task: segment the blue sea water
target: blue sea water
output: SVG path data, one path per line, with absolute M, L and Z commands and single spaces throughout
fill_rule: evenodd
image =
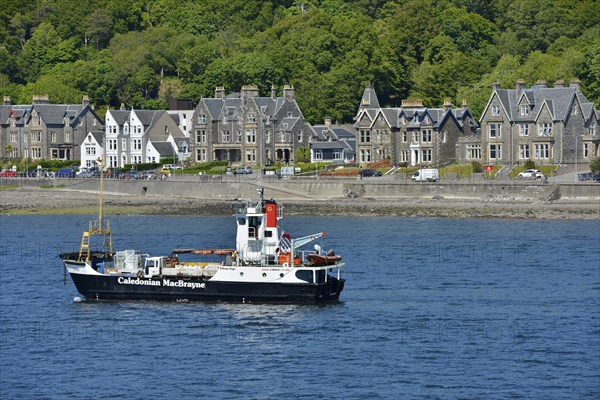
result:
M 597 399 L 600 393 L 600 221 L 548 221 L 489 219 L 461 220 L 427 218 L 290 217 L 281 222 L 294 237 L 326 230 L 328 245 L 344 256 L 346 285 L 339 304 L 320 306 L 133 302 L 74 302 L 78 294 L 69 278 L 64 286 L 60 252 L 78 250 L 79 239 L 91 216 L 4 216 L 0 217 L 0 399 L 170 398 L 327 399 L 345 398 L 460 399 Z M 175 248 L 224 246 L 234 244 L 234 222 L 231 217 L 120 216 L 111 218 L 116 249 L 136 248 L 156 255 Z

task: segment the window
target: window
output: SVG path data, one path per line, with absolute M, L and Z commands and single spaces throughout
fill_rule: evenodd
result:
M 530 157 L 530 155 L 529 144 L 520 144 L 519 147 L 519 158 L 522 159 L 529 159 Z
M 93 146 L 87 146 L 86 145 L 85 150 L 86 155 L 91 156 L 96 155 L 96 148 Z
M 447 141 L 447 131 L 443 131 L 442 134 L 442 143 L 446 143 Z
M 541 136 L 550 136 L 552 135 L 553 125 L 552 123 L 542 123 L 538 124 L 538 135 Z
M 424 143 L 428 143 L 432 142 L 432 134 L 431 130 L 424 130 L 420 133 L 422 133 L 422 142 Z
M 141 160 L 141 156 L 139 155 L 135 155 L 131 157 L 132 159 L 132 164 L 137 164 L 142 162 Z
M 571 115 L 577 115 L 577 104 L 578 103 L 574 102 L 571 108 Z
M 248 114 L 247 118 L 248 122 L 252 123 L 256 122 L 256 119 L 255 114 Z
M 489 158 L 492 159 L 500 160 L 502 157 L 502 145 L 500 144 L 490 144 L 489 147 Z
M 200 124 L 206 124 L 206 115 L 204 114 L 199 114 L 197 118 L 197 123 Z
M 17 132 L 11 132 L 10 135 L 10 141 L 13 142 L 18 142 L 18 137 Z
M 467 145 L 466 148 L 466 155 L 467 159 L 473 160 L 477 160 L 481 159 L 481 145 L 477 144 L 473 144 L 471 145 Z
M 418 142 L 418 136 L 417 138 L 418 132 L 412 132 L 412 142 Z
M 374 140 L 375 138 L 375 143 L 381 143 L 382 138 L 381 137 L 381 133 L 379 129 L 375 129 L 375 135 Z
M 121 148 L 124 152 L 127 148 L 127 139 L 122 138 L 124 139 L 122 139 L 122 144 Z
M 53 131 L 52 131 L 50 135 L 50 138 L 51 142 L 56 143 L 57 141 L 57 133 Z
M 333 152 L 333 159 L 336 160 L 342 160 L 342 150 L 340 149 L 335 149 Z
M 225 130 L 223 131 L 222 132 L 222 142 L 227 143 L 229 143 L 231 138 L 229 130 Z
M 407 142 L 407 132 L 403 132 L 402 135 L 402 142 Z
M 491 115 L 494 116 L 500 116 L 500 106 L 499 106 L 495 105 L 497 106 L 492 106 L 491 111 Z
M 369 149 L 361 149 L 360 152 L 360 162 L 371 162 L 371 150 Z
M 206 130 L 198 130 L 200 131 L 196 131 L 196 139 L 197 143 L 206 143 Z
M 360 143 L 370 143 L 371 141 L 370 130 L 360 130 Z
M 538 143 L 540 144 L 535 144 L 535 158 L 538 159 L 549 159 L 550 153 L 550 148 L 549 144 L 545 143 Z
M 432 160 L 432 149 L 423 149 L 422 152 L 422 161 L 425 162 L 431 162 Z
M 323 155 L 322 150 L 315 150 L 314 153 L 314 159 L 317 160 L 321 160 L 323 159 Z
M 303 138 L 302 131 L 298 131 L 300 132 L 297 132 L 297 142 L 300 143 L 304 140 L 302 140 Z
M 583 146 L 583 156 L 584 158 L 588 158 L 589 156 L 589 145 L 588 143 L 584 143 Z
M 246 143 L 256 143 L 256 131 L 254 130 L 246 130 Z
M 404 150 L 400 152 L 400 158 L 401 162 L 409 162 L 410 158 L 409 157 L 409 152 L 408 150 Z
M 525 116 L 529 115 L 529 106 L 527 105 L 521 105 L 520 108 L 520 114 L 521 116 Z
M 31 142 L 41 142 L 41 132 L 31 132 Z
M 519 136 L 521 136 L 525 137 L 529 136 L 529 125 L 527 124 L 519 124 Z
M 142 148 L 142 140 L 140 139 L 132 139 L 131 142 L 131 150 L 141 150 Z
M 67 130 L 64 134 L 65 138 L 65 142 L 69 143 L 70 142 L 72 141 L 72 133 L 68 131 Z
M 32 147 L 31 150 L 31 158 L 36 159 L 41 159 L 42 157 L 42 149 L 39 147 Z
M 107 133 L 112 134 L 116 134 L 117 132 L 117 126 L 113 125 L 108 125 L 107 128 Z
M 206 162 L 206 149 L 204 148 L 200 149 L 197 149 L 196 152 L 196 161 L 201 162 Z
M 501 124 L 489 124 L 488 129 L 489 127 L 489 137 L 492 138 L 500 138 L 501 136 Z
M 109 150 L 117 150 L 117 140 L 115 139 L 108 139 L 107 142 L 107 146 Z
M 235 138 L 236 142 L 241 143 L 242 141 L 242 131 L 237 129 Z
M 246 160 L 249 162 L 255 162 L 256 160 L 256 151 L 255 149 L 251 149 L 246 151 Z

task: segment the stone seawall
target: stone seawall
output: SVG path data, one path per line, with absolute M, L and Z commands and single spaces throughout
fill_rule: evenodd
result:
M 261 184 L 265 189 L 265 196 L 285 200 L 313 200 L 358 199 L 390 200 L 399 199 L 442 199 L 526 201 L 550 201 L 560 199 L 566 199 L 586 201 L 600 201 L 600 184 L 595 183 L 563 184 L 551 184 L 515 182 L 497 183 L 425 183 L 391 182 L 370 182 L 351 180 L 328 180 L 323 179 L 316 181 L 265 181 Z M 227 200 L 239 198 L 254 198 L 259 184 L 256 180 L 223 181 L 191 181 L 177 180 L 155 181 L 124 181 L 106 180 L 104 192 L 136 195 L 189 197 L 210 200 Z M 98 182 L 93 180 L 71 181 L 60 181 L 66 188 L 87 191 L 98 191 Z

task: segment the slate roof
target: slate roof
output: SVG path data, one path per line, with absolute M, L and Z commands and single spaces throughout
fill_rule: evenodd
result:
M 152 144 L 157 151 L 161 157 L 172 157 L 176 151 L 171 142 L 161 142 L 153 141 Z
M 78 105 L 43 104 L 33 104 L 32 110 L 36 110 L 41 119 L 43 120 L 46 125 L 59 125 L 64 126 L 64 118 L 68 116 L 70 124 L 76 123 L 76 119 L 80 116 L 86 107 L 80 104 Z
M 516 89 L 496 89 L 494 92 L 498 97 L 503 107 L 506 111 L 510 121 L 534 121 L 542 108 L 547 107 L 554 121 L 565 121 L 568 117 L 574 100 L 577 98 L 584 109 L 584 111 L 588 109 L 583 106 L 590 103 L 582 93 L 578 93 L 577 89 L 573 87 L 565 87 L 549 88 L 542 85 L 534 85 L 533 87 L 523 89 L 522 94 Z M 528 115 L 524 116 L 520 115 L 519 102 L 532 105 Z
M 115 121 L 120 126 L 124 125 L 129 119 L 129 118 L 131 111 L 129 110 L 109 110 L 110 113 Z
M 144 127 L 145 132 L 154 125 L 159 119 L 165 111 L 163 110 L 134 110 L 136 115 Z

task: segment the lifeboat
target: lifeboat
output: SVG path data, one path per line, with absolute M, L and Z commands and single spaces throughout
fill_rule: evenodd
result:
M 333 265 L 340 261 L 341 261 L 342 257 L 338 255 L 330 255 L 312 254 L 308 254 L 307 258 L 310 264 L 314 266 Z

